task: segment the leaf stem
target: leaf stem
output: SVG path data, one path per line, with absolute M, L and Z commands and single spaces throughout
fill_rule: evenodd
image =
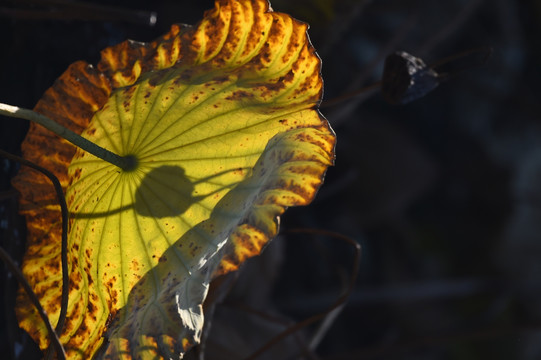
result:
M 126 171 L 130 171 L 136 168 L 137 162 L 134 156 L 121 156 L 101 147 L 66 128 L 49 118 L 43 115 L 28 109 L 21 108 L 3 103 L 0 103 L 0 114 L 6 116 L 24 119 L 34 122 L 44 127 L 70 142 L 76 146 L 88 152 L 101 159 L 119 167 Z

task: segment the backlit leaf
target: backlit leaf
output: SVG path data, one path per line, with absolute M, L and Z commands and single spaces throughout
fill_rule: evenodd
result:
M 177 358 L 199 340 L 203 322 L 202 305 L 211 277 L 234 270 L 247 258 L 259 254 L 266 243 L 278 232 L 278 217 L 289 206 L 309 204 L 334 158 L 334 135 L 326 120 L 316 111 L 322 92 L 319 60 L 306 35 L 307 26 L 285 14 L 270 11 L 266 0 L 218 0 L 214 9 L 206 12 L 202 21 L 194 27 L 173 26 L 169 33 L 149 44 L 128 41 L 102 51 L 102 59 L 96 68 L 82 62 L 73 63 L 34 108 L 101 146 L 122 155 L 134 155 L 139 163 L 134 171 L 124 171 L 79 149 L 38 127 L 32 126 L 23 146 L 25 157 L 55 172 L 65 188 L 70 213 L 69 250 L 70 282 L 68 316 L 61 338 L 70 358 Z M 22 194 L 21 206 L 29 227 L 28 248 L 22 268 L 54 324 L 59 320 L 61 290 L 59 209 L 46 179 L 23 169 L 14 182 Z M 19 293 L 17 312 L 20 324 L 44 349 L 48 346 L 47 332 L 23 292 Z

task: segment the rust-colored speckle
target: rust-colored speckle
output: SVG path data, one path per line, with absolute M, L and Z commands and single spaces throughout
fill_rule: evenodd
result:
M 111 299 L 112 307 L 116 307 L 116 306 L 118 302 L 118 292 L 117 290 L 113 290 L 112 292 L 111 290 Z
M 139 271 L 140 267 L 139 269 L 139 264 L 137 260 L 136 259 L 132 259 L 131 264 L 131 270 L 135 272 Z
M 96 309 L 93 303 L 92 302 L 88 302 L 87 307 L 88 312 L 93 314 Z
M 208 24 L 205 29 L 206 33 L 206 41 L 207 41 L 204 55 L 206 59 L 207 58 L 218 49 L 221 44 L 223 31 L 226 25 L 223 19 L 217 16 L 215 17 L 207 17 Z
M 73 178 L 76 180 L 78 180 L 80 178 L 82 170 L 80 169 L 82 168 L 76 168 L 73 174 Z
M 238 168 L 234 170 L 233 169 L 233 174 L 239 176 L 245 175 L 244 174 L 244 169 L 242 168 Z
M 255 95 L 251 92 L 246 91 L 242 90 L 236 90 L 230 95 L 225 98 L 226 100 L 230 100 L 232 101 L 246 99 L 253 98 L 254 96 Z

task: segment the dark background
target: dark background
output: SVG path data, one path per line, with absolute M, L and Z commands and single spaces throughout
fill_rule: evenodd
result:
M 322 234 L 291 234 L 291 228 L 322 229 L 349 236 L 362 245 L 362 258 L 355 289 L 338 316 L 320 327 L 326 336 L 319 342 L 312 339 L 318 328 L 312 325 L 265 353 L 262 358 L 293 358 L 301 351 L 309 359 L 541 359 L 541 107 L 540 103 L 541 1 L 531 0 L 371 0 L 276 0 L 271 3 L 275 11 L 287 12 L 311 25 L 310 36 L 323 61 L 326 100 L 379 81 L 385 56 L 402 49 L 431 63 L 471 49 L 492 46 L 492 56 L 484 63 L 482 49 L 447 66 L 454 75 L 427 96 L 406 105 L 390 105 L 376 92 L 368 92 L 340 104 L 320 109 L 337 132 L 336 165 L 328 171 L 325 183 L 312 206 L 289 209 L 282 218 L 282 233 L 267 249 L 264 255 L 247 263 L 227 298 L 217 307 L 205 349 L 206 359 L 241 359 L 287 326 L 328 308 L 343 291 L 352 272 L 353 250 L 345 241 Z M 0 102 L 31 108 L 69 64 L 80 59 L 96 64 L 101 49 L 126 39 L 149 41 L 167 31 L 172 22 L 195 24 L 214 1 L 115 1 L 120 11 L 98 7 L 107 1 L 85 2 L 96 5 L 82 9 L 70 1 L 46 0 L 4 1 L 0 2 Z M 8 183 L 19 165 L 0 158 L 0 244 L 19 260 L 24 250 L 24 220 L 17 215 L 17 196 Z M 17 327 L 13 313 L 14 282 L 5 269 L 1 271 L 0 354 L 23 359 L 35 356 L 33 345 Z M 0 117 L 0 147 L 17 155 L 28 126 L 25 121 Z M 147 14 L 154 11 L 157 23 L 150 27 Z

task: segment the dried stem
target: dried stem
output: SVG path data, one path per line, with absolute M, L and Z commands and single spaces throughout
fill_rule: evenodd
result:
M 66 202 L 60 182 L 56 176 L 51 172 L 23 158 L 11 154 L 5 151 L 0 149 L 0 156 L 18 162 L 23 165 L 30 167 L 42 173 L 50 179 L 54 186 L 61 209 L 62 219 L 61 265 L 62 269 L 62 284 L 61 307 L 58 321 L 55 330 L 57 334 L 61 334 L 65 323 L 68 305 L 69 287 L 68 265 L 67 254 L 68 214 L 68 210 Z
M 330 313 L 337 309 L 345 303 L 355 286 L 357 276 L 360 262 L 361 249 L 359 244 L 354 240 L 344 235 L 330 231 L 314 229 L 306 229 L 301 228 L 297 229 L 291 229 L 286 232 L 289 233 L 301 233 L 322 235 L 327 236 L 341 240 L 352 246 L 354 250 L 353 271 L 349 281 L 347 290 L 341 295 L 335 301 L 326 311 L 313 315 L 306 319 L 291 326 L 273 338 L 254 352 L 244 360 L 255 360 L 265 352 L 283 339 L 305 327 L 325 318 Z
M 12 117 L 24 119 L 34 122 L 44 127 L 72 143 L 76 146 L 88 152 L 101 159 L 119 167 L 120 168 L 126 171 L 131 171 L 136 167 L 137 162 L 134 156 L 120 156 L 112 152 L 101 147 L 66 128 L 49 118 L 34 111 L 2 103 L 0 103 L 0 114 Z

